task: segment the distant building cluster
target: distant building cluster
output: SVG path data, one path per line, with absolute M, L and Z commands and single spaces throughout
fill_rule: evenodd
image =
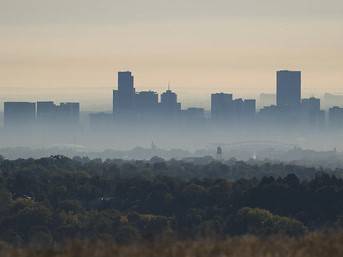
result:
M 321 102 L 319 98 L 301 98 L 301 71 L 294 71 L 282 70 L 277 72 L 276 95 L 270 94 L 261 94 L 260 98 L 261 108 L 258 112 L 256 105 L 256 99 L 235 99 L 231 93 L 213 93 L 211 96 L 211 108 L 209 117 L 206 117 L 204 108 L 194 108 L 182 109 L 180 104 L 177 100 L 177 95 L 169 89 L 160 95 L 160 102 L 157 92 L 150 91 L 136 92 L 134 85 L 134 78 L 131 72 L 127 71 L 118 73 L 118 90 L 113 91 L 113 116 L 115 121 L 122 122 L 130 120 L 151 121 L 154 119 L 164 119 L 175 122 L 175 120 L 192 122 L 209 120 L 214 123 L 237 125 L 251 123 L 279 123 L 302 124 L 320 128 L 328 124 L 336 127 L 343 126 L 343 108 L 336 106 L 329 109 L 327 118 L 325 111 L 321 109 Z M 99 117 L 107 118 L 99 113 Z
M 80 103 L 61 103 L 58 105 L 51 101 L 47 101 L 45 102 L 39 102 L 35 103 L 27 102 L 4 102 L 4 123 L 5 127 L 11 129 L 24 126 L 43 125 L 52 125 L 56 127 L 60 126 L 70 126 L 77 125 L 79 121 L 80 115 Z
M 317 128 L 325 126 L 343 128 L 343 108 L 336 106 L 328 108 L 327 114 L 321 107 L 321 100 L 315 97 L 307 98 L 301 98 L 301 71 L 294 71 L 282 70 L 277 72 L 276 94 L 260 94 L 260 101 L 261 108 L 257 112 L 256 99 L 235 99 L 231 93 L 212 93 L 211 98 L 211 109 L 208 116 L 204 108 L 192 107 L 183 110 L 176 93 L 169 88 L 159 96 L 155 91 L 145 91 L 137 92 L 134 85 L 134 77 L 130 71 L 118 72 L 118 89 L 113 91 L 113 108 L 112 113 L 93 113 L 89 115 L 90 124 L 91 128 L 108 127 L 113 125 L 130 124 L 135 122 L 152 124 L 157 121 L 191 123 L 210 122 L 214 124 L 228 124 L 233 126 L 252 123 L 266 123 L 270 122 L 278 124 L 288 123 L 293 124 L 302 124 Z M 80 118 L 80 103 L 61 103 L 57 105 L 52 101 L 34 103 L 24 102 L 4 102 L 4 123 L 7 128 L 33 124 L 46 125 L 56 124 L 71 125 L 78 125 Z M 331 102 L 340 101 L 337 97 L 326 93 L 325 97 Z

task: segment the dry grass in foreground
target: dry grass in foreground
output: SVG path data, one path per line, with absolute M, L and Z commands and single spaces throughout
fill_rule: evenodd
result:
M 52 256 L 57 257 L 107 257 L 111 256 L 120 257 L 230 257 L 306 257 L 328 257 L 343 256 L 343 232 L 337 233 L 319 233 L 309 234 L 302 238 L 275 237 L 263 240 L 255 237 L 249 236 L 218 241 L 205 240 L 201 241 L 170 242 L 166 242 L 150 244 L 139 244 L 127 246 L 119 246 L 111 243 L 99 242 L 95 243 L 89 242 L 76 241 L 67 244 L 62 247 L 40 248 L 31 247 L 21 248 L 16 248 L 8 246 L 4 244 L 0 244 L 0 256 L 5 257 L 48 257 Z

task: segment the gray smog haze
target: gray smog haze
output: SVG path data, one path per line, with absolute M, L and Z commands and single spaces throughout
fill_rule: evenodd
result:
M 261 92 L 271 93 L 275 91 L 275 71 L 283 68 L 302 70 L 304 75 L 303 84 L 303 93 L 310 95 L 318 95 L 328 91 L 334 93 L 342 93 L 343 76 L 341 71 L 343 67 L 343 2 L 336 0 L 325 1 L 319 0 L 282 1 L 260 0 L 226 1 L 222 0 L 206 1 L 155 0 L 139 1 L 110 1 L 106 0 L 96 1 L 85 0 L 81 1 L 13 0 L 0 0 L 0 78 L 1 100 L 35 100 L 80 101 L 84 109 L 111 110 L 111 89 L 116 87 L 115 71 L 130 69 L 135 73 L 137 90 L 153 89 L 159 92 L 165 89 L 168 81 L 186 105 L 209 106 L 209 93 L 218 91 L 231 92 L 238 96 L 255 96 Z

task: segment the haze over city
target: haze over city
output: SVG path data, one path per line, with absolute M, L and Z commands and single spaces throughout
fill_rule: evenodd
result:
M 342 1 L 334 0 L 324 3 L 320 0 L 260 1 L 182 1 L 132 0 L 121 2 L 104 0 L 100 2 L 88 1 L 53 1 L 29 0 L 24 2 L 0 0 L 2 4 L 0 11 L 0 58 L 1 119 L 3 143 L 11 146 L 26 145 L 53 145 L 57 142 L 70 143 L 89 146 L 127 148 L 143 145 L 149 145 L 154 141 L 164 147 L 203 147 L 212 142 L 236 141 L 240 139 L 287 139 L 303 147 L 326 149 L 341 148 L 334 135 L 339 137 L 343 102 L 343 32 Z M 19 133 L 13 133 L 13 128 L 27 128 L 29 122 L 31 137 L 16 138 Z M 279 81 L 276 72 L 281 70 L 300 71 L 287 75 Z M 120 82 L 123 71 L 131 72 Z M 61 129 L 60 124 L 66 124 L 68 128 Z
M 275 76 L 274 71 L 282 69 L 299 70 L 303 71 L 303 95 L 320 97 L 325 93 L 343 94 L 343 16 L 343 2 L 338 0 L 322 1 L 318 0 L 262 1 L 226 1 L 222 0 L 208 1 L 166 1 L 156 0 L 138 1 L 132 0 L 121 2 L 104 0 L 99 2 L 85 1 L 1 0 L 0 17 L 0 78 L 1 100 L 26 100 L 31 101 L 51 99 L 57 102 L 68 101 L 79 101 L 83 103 L 83 110 L 94 111 L 111 110 L 112 101 L 110 91 L 116 87 L 116 76 L 112 75 L 119 70 L 132 70 L 136 78 L 136 87 L 142 90 L 151 89 L 160 93 L 164 91 L 169 83 L 172 89 L 177 92 L 184 106 L 196 106 L 209 108 L 209 94 L 213 92 L 231 92 L 239 97 L 250 98 L 257 98 L 260 92 L 271 93 L 275 92 Z
M 0 256 L 34 257 L 217 257 L 343 257 L 343 0 L 0 0 Z

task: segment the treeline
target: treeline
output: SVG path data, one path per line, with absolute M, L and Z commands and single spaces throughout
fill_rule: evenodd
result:
M 144 240 L 151 241 L 165 237 L 179 239 L 210 238 L 223 238 L 233 235 L 252 234 L 262 236 L 274 234 L 284 234 L 292 236 L 298 236 L 310 231 L 328 228 L 339 228 L 343 220 L 343 182 L 340 171 L 319 170 L 297 166 L 274 164 L 253 165 L 248 163 L 234 162 L 225 164 L 216 162 L 201 164 L 197 162 L 166 161 L 156 158 L 148 162 L 113 160 L 102 161 L 83 158 L 70 159 L 62 156 L 54 156 L 49 158 L 8 161 L 3 159 L 0 162 L 0 241 L 6 241 L 13 244 L 62 242 L 69 239 L 104 239 L 122 243 Z

